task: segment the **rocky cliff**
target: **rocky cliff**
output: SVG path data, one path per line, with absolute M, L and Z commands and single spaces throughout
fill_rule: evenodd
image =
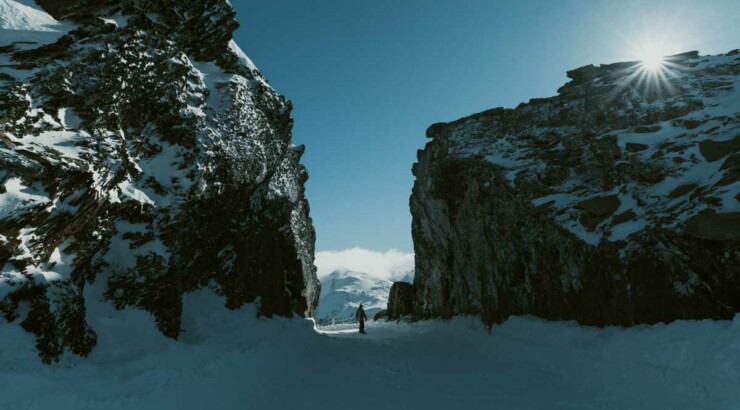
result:
M 652 71 L 636 62 L 584 67 L 567 73 L 570 80 L 555 97 L 532 100 L 513 109 L 499 108 L 428 128 L 427 136 L 432 139 L 420 153 L 413 169 L 416 180 L 410 202 L 416 258 L 416 313 L 421 317 L 479 314 L 489 326 L 513 315 L 530 314 L 549 319 L 571 319 L 587 325 L 628 325 L 698 318 L 732 318 L 740 307 L 740 55 L 737 50 L 724 55 L 706 57 L 694 52 L 667 58 L 660 70 Z
M 67 351 L 86 356 L 96 344 L 96 330 L 86 321 L 86 286 L 103 283 L 104 297 L 118 308 L 140 308 L 152 313 L 161 332 L 176 339 L 181 331 L 182 295 L 202 287 L 223 296 L 229 310 L 257 300 L 261 315 L 314 315 L 320 291 L 313 260 L 315 238 L 304 190 L 307 172 L 299 162 L 304 148 L 291 145 L 291 103 L 276 93 L 231 38 L 238 25 L 228 0 L 39 1 L 40 7 L 29 1 L 8 0 L 0 9 L 0 186 L 0 313 L 9 321 L 15 321 L 35 335 L 41 357 L 49 363 Z

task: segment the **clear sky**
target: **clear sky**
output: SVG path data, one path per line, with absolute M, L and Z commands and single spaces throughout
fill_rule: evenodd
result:
M 425 145 L 425 129 L 434 122 L 448 121 L 498 106 L 512 107 L 533 97 L 552 96 L 566 80 L 565 71 L 585 65 L 637 59 L 646 47 L 667 55 L 697 49 L 703 54 L 718 54 L 740 47 L 740 0 L 693 1 L 495 0 L 232 0 L 241 26 L 234 37 L 275 88 L 294 102 L 294 143 L 308 146 L 303 161 L 311 175 L 306 189 L 317 234 L 317 251 L 355 247 L 379 250 L 394 249 L 413 252 L 408 202 L 413 182 L 411 171 L 418 150 Z

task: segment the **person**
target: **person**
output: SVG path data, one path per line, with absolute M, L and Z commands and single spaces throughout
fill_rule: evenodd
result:
M 359 331 L 362 335 L 366 333 L 364 328 L 365 326 L 365 321 L 367 320 L 367 316 L 365 312 L 362 304 L 360 304 L 356 312 L 356 317 L 359 322 Z

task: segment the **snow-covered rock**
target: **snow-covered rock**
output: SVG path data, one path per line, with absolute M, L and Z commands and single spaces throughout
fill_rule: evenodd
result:
M 85 286 L 96 281 L 105 283 L 104 297 L 117 308 L 137 307 L 153 314 L 160 332 L 175 339 L 180 335 L 183 294 L 205 287 L 224 297 L 226 308 L 233 309 L 258 300 L 260 315 L 313 315 L 320 294 L 313 261 L 315 239 L 303 186 L 309 176 L 299 161 L 304 148 L 291 145 L 291 103 L 275 92 L 230 37 L 238 25 L 228 0 L 77 1 L 40 0 L 46 11 L 29 0 L 0 0 L 0 239 L 0 314 L 34 334 L 42 358 L 48 362 L 68 351 L 86 356 L 96 344 L 96 330 L 87 320 Z
M 433 140 L 420 152 L 413 170 L 416 180 L 411 200 L 416 261 L 416 307 L 420 316 L 448 316 L 467 313 L 480 314 L 489 325 L 515 314 L 532 314 L 551 319 L 575 319 L 582 323 L 631 325 L 687 318 L 731 318 L 740 308 L 740 167 L 740 54 L 737 50 L 721 56 L 700 56 L 695 51 L 666 59 L 662 72 L 649 72 L 636 62 L 584 67 L 567 73 L 572 80 L 560 89 L 557 97 L 534 99 L 513 109 L 499 108 L 429 128 L 426 135 Z

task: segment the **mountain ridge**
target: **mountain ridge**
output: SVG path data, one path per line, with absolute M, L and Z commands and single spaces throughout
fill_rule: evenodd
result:
M 731 318 L 740 307 L 732 296 L 739 290 L 735 272 L 740 271 L 740 227 L 737 216 L 740 211 L 740 145 L 737 95 L 740 67 L 738 51 L 716 56 L 700 56 L 693 51 L 666 59 L 660 72 L 653 72 L 634 62 L 582 67 L 568 72 L 571 81 L 560 88 L 558 96 L 533 99 L 512 109 L 496 108 L 446 123 L 433 124 L 426 132 L 431 141 L 418 154 L 412 171 L 416 179 L 410 202 L 417 271 L 415 282 L 417 315 L 426 317 L 479 314 L 489 325 L 503 321 L 511 314 L 531 314 L 550 319 L 574 319 L 592 325 L 627 325 L 695 318 Z

